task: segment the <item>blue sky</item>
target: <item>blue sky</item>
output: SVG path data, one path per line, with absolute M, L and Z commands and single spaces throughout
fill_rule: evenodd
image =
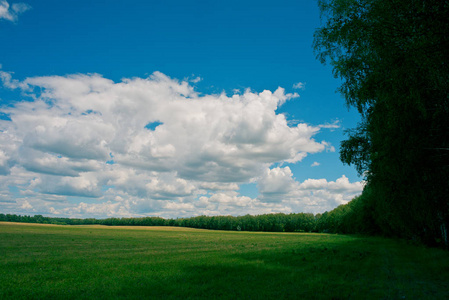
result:
M 0 88 L 0 141 L 0 212 L 7 213 L 84 217 L 135 216 L 159 215 L 165 217 L 226 214 L 238 215 L 277 212 L 323 212 L 346 202 L 361 191 L 361 179 L 351 167 L 343 166 L 337 157 L 344 130 L 355 126 L 359 118 L 355 110 L 348 111 L 343 98 L 335 92 L 340 82 L 333 77 L 331 68 L 316 61 L 312 46 L 314 30 L 321 25 L 316 1 L 34 1 L 17 2 L 1 0 L 0 5 L 0 28 L 2 43 L 0 58 L 2 84 Z

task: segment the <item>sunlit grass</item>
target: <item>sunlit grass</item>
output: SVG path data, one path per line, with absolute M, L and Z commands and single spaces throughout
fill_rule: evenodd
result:
M 159 227 L 55 226 L 51 225 L 0 223 L 0 299 L 84 299 L 143 298 L 180 299 L 191 298 L 268 299 L 272 298 L 373 299 L 449 299 L 449 253 L 444 251 L 415 246 L 402 242 L 378 238 L 321 234 L 295 233 L 268 233 L 213 231 L 181 228 Z

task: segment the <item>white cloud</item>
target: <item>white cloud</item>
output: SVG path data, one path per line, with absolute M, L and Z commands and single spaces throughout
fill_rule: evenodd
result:
M 85 159 L 77 160 L 49 153 L 43 153 L 30 148 L 22 147 L 19 153 L 19 162 L 26 170 L 37 173 L 64 176 L 79 176 L 81 172 L 89 172 L 91 171 L 100 170 L 101 165 L 98 161 Z
M 336 120 L 332 123 L 328 123 L 319 125 L 320 128 L 324 128 L 331 129 L 331 130 L 336 129 L 341 127 L 340 122 L 340 120 L 336 119 L 338 120 Z
M 328 181 L 325 179 L 308 179 L 298 185 L 298 199 L 302 200 L 296 202 L 298 206 L 308 207 L 309 210 L 313 212 L 320 212 L 324 210 L 330 210 L 341 204 L 345 204 L 353 198 L 362 192 L 364 184 L 363 182 L 349 182 L 349 179 L 344 175 L 343 175 L 335 181 Z
M 283 195 L 295 189 L 296 182 L 293 177 L 293 175 L 290 168 L 288 167 L 281 168 L 277 167 L 272 169 L 266 169 L 262 175 L 258 182 L 259 191 L 266 197 L 268 195 Z
M 20 208 L 26 210 L 32 210 L 33 208 L 31 204 L 26 200 L 22 203 L 22 204 Z
M 288 126 L 285 117 L 275 113 L 276 108 L 294 95 L 286 93 L 280 88 L 274 92 L 266 91 L 258 94 L 249 92 L 231 97 L 222 95 L 199 97 L 186 82 L 177 82 L 160 73 L 155 73 L 148 79 L 134 79 L 115 84 L 96 75 L 78 75 L 66 77 L 47 77 L 31 78 L 24 81 L 29 85 L 43 87 L 44 91 L 35 102 L 21 104 L 9 114 L 22 132 L 33 130 L 33 134 L 24 137 L 24 145 L 45 152 L 51 152 L 72 158 L 105 159 L 112 152 L 117 162 L 139 168 L 164 171 L 175 169 L 182 178 L 221 182 L 246 181 L 255 175 L 260 164 L 281 161 L 295 162 L 310 154 L 324 150 L 325 144 L 316 142 L 311 138 L 320 128 L 303 124 L 293 128 Z M 152 132 L 144 129 L 145 125 L 156 120 L 163 123 Z M 36 108 L 43 112 L 38 117 L 35 113 Z
M 349 182 L 348 178 L 343 175 L 335 181 L 328 181 L 325 179 L 308 179 L 301 183 L 295 180 L 289 167 L 278 168 L 267 169 L 258 181 L 259 190 L 261 194 L 260 199 L 265 202 L 281 203 L 297 211 L 318 213 L 326 210 L 330 210 L 341 204 L 344 204 L 363 191 L 363 182 Z
M 296 83 L 293 85 L 294 90 L 295 89 L 299 89 L 304 90 L 305 88 L 306 83 L 300 82 Z
M 28 4 L 22 3 L 15 3 L 10 6 L 10 5 L 7 1 L 3 0 L 1 1 L 0 2 L 0 20 L 3 19 L 13 22 L 16 22 L 18 18 L 18 15 L 32 8 Z
M 8 175 L 12 166 L 16 163 L 17 157 L 17 151 L 20 141 L 13 133 L 8 130 L 9 125 L 10 125 L 8 121 L 0 120 L 0 175 Z
M 311 165 L 311 167 L 315 167 L 320 166 L 320 163 L 318 162 L 313 162 Z
M 338 178 L 335 182 L 331 181 L 329 182 L 325 179 L 308 179 L 299 185 L 299 188 L 303 190 L 315 190 L 326 189 L 339 192 L 357 193 L 362 191 L 363 187 L 363 183 L 359 182 L 350 183 L 348 178 L 343 174 L 342 177 Z
M 147 78 L 124 79 L 120 82 L 114 82 L 97 74 L 82 74 L 63 76 L 32 77 L 21 81 L 13 79 L 11 73 L 0 72 L 5 87 L 23 89 L 34 100 L 18 102 L 13 106 L 0 109 L 10 117 L 11 121 L 0 120 L 0 175 L 10 175 L 0 177 L 0 193 L 8 194 L 7 198 L 18 203 L 17 196 L 7 186 L 15 186 L 21 194 L 21 208 L 26 201 L 37 211 L 53 214 L 107 216 L 113 214 L 130 215 L 155 214 L 174 217 L 183 215 L 261 213 L 276 211 L 291 212 L 293 207 L 287 202 L 299 198 L 302 184 L 295 181 L 289 167 L 268 169 L 274 163 L 297 163 L 309 154 L 335 150 L 327 141 L 317 142 L 313 137 L 323 128 L 302 123 L 290 127 L 284 115 L 276 113 L 277 108 L 298 94 L 287 94 L 282 87 L 273 92 L 266 90 L 258 93 L 247 90 L 241 94 L 200 96 L 187 81 L 177 81 L 157 71 Z M 239 184 L 257 181 L 261 196 L 255 199 L 238 195 Z M 67 197 L 91 197 L 99 200 L 95 205 L 82 202 L 75 205 L 67 203 Z M 334 183 L 344 189 L 351 188 L 351 184 L 343 179 Z M 334 194 L 342 192 L 328 184 L 324 189 Z M 146 126 L 155 122 L 161 124 L 150 131 Z
M 86 172 L 77 177 L 65 176 L 56 176 L 42 175 L 40 176 L 32 182 L 31 187 L 44 194 L 50 194 L 70 196 L 87 197 L 99 198 L 102 194 L 101 191 L 96 174 Z
M 194 83 L 198 83 L 198 82 L 202 81 L 202 78 L 198 76 L 192 79 L 190 79 L 190 82 Z
M 27 85 L 26 84 L 15 79 L 12 79 L 12 74 L 8 72 L 2 71 L 0 71 L 0 79 L 4 86 L 8 88 L 13 89 L 21 88 L 26 89 L 27 87 Z M 0 68 L 1 70 L 1 66 L 0 64 Z

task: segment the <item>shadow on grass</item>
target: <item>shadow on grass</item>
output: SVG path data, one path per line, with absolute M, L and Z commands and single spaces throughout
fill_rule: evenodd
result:
M 425 267 L 421 269 L 420 262 L 411 257 L 403 259 L 402 251 L 408 252 L 406 246 L 404 250 L 400 246 L 390 248 L 386 253 L 385 248 L 376 246 L 372 247 L 363 243 L 356 243 L 348 242 L 339 244 L 314 247 L 308 247 L 286 251 L 272 251 L 246 252 L 230 255 L 232 263 L 210 264 L 199 265 L 185 268 L 183 281 L 181 286 L 194 297 L 214 297 L 222 299 L 363 299 L 447 299 L 448 293 L 446 275 L 440 276 L 439 280 L 429 280 L 431 269 Z
M 361 293 L 354 293 L 354 277 L 358 276 L 355 269 L 340 267 L 347 262 L 339 261 L 338 251 L 308 248 L 302 253 L 295 251 L 274 251 L 270 250 L 252 251 L 238 253 L 222 254 L 220 259 L 211 259 L 189 264 L 179 269 L 170 269 L 168 265 L 166 276 L 162 276 L 156 279 L 152 277 L 140 277 L 140 271 L 135 278 L 128 278 L 114 294 L 125 298 L 143 296 L 153 298 L 175 299 L 186 298 L 199 299 L 277 299 L 347 299 L 358 295 Z M 359 253 L 353 255 L 359 257 Z M 365 289 L 370 289 L 367 285 Z
M 238 263 L 226 264 L 204 265 L 186 268 L 185 272 L 186 276 L 185 281 L 198 288 L 196 296 L 203 296 L 212 295 L 220 298 L 277 299 L 299 299 L 303 298 L 310 299 L 345 299 L 362 295 L 366 295 L 367 291 L 378 296 L 377 286 L 369 286 L 356 267 L 348 268 L 340 259 L 336 253 L 316 248 L 316 252 L 308 253 L 280 252 L 276 253 L 261 253 L 257 254 L 251 253 L 237 255 L 234 257 Z M 353 282 L 359 280 L 364 289 Z

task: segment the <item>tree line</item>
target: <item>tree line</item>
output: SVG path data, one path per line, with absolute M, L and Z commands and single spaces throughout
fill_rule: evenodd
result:
M 352 217 L 348 217 L 348 214 L 354 214 L 358 196 L 348 204 L 342 205 L 331 211 L 322 214 L 302 213 L 294 213 L 288 214 L 280 213 L 256 215 L 232 216 L 198 216 L 187 218 L 166 219 L 159 217 L 119 218 L 108 218 L 102 219 L 88 218 L 84 219 L 52 217 L 47 217 L 40 215 L 29 216 L 25 215 L 5 214 L 0 214 L 0 221 L 9 222 L 19 222 L 64 225 L 95 225 L 118 226 L 170 226 L 217 230 L 248 231 L 283 232 L 316 232 L 339 233 L 357 233 L 364 224 L 355 224 Z

